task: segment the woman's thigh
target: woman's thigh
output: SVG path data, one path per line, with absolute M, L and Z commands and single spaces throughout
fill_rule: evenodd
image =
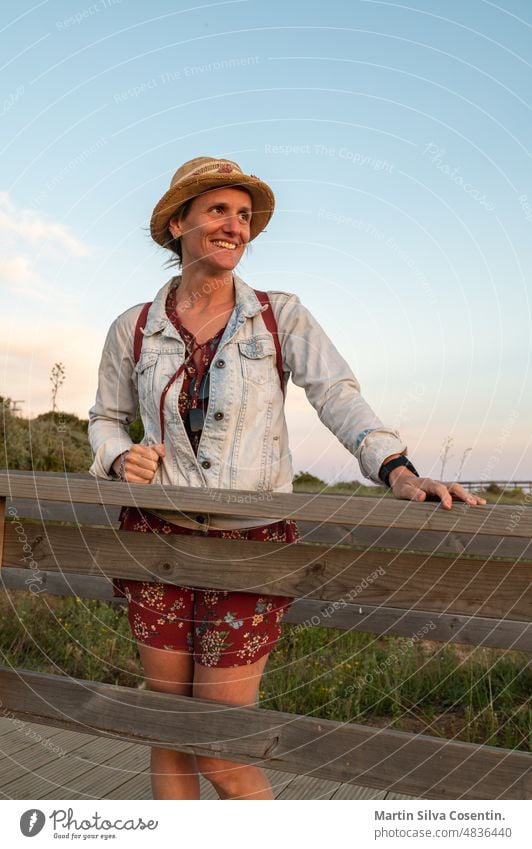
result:
M 236 667 L 210 667 L 195 663 L 193 677 L 193 697 L 234 705 L 249 706 L 255 704 L 258 697 L 260 681 L 268 659 L 268 654 L 264 654 L 257 662 Z
M 150 690 L 179 695 L 191 696 L 194 671 L 194 663 L 192 654 L 188 651 L 184 652 L 158 648 L 138 642 L 138 646 L 147 686 Z

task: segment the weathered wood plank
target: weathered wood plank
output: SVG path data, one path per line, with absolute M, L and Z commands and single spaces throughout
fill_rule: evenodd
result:
M 108 793 L 107 799 L 125 800 L 146 799 L 152 799 L 151 784 L 149 772 L 144 772 L 128 780 Z
M 350 604 L 331 610 L 335 602 L 321 602 L 311 599 L 297 599 L 284 618 L 284 622 L 297 625 L 301 628 L 316 626 L 367 632 L 377 634 L 410 637 L 423 632 L 424 638 L 433 641 L 509 649 L 517 651 L 532 651 L 532 623 L 523 621 L 446 613 L 435 613 L 428 610 L 410 610 L 390 607 Z
M 3 757 L 0 766 L 0 788 L 3 788 L 17 778 L 26 778 L 31 782 L 35 771 L 58 760 L 58 754 L 50 749 L 34 743 L 27 746 L 13 754 L 6 753 Z M 69 754 L 85 745 L 93 739 L 92 735 L 88 735 L 74 731 L 66 731 L 59 728 L 57 736 L 51 737 L 52 732 L 50 728 L 45 728 L 42 733 L 53 740 L 54 745 Z M 23 788 L 20 798 L 31 798 Z
M 500 537 L 477 533 L 473 535 L 463 533 L 395 528 L 380 528 L 374 527 L 321 524 L 299 521 L 298 525 L 302 539 L 307 542 L 319 542 L 331 545 L 352 545 L 357 547 L 395 549 L 440 554 L 488 556 L 526 561 L 532 559 L 532 539 L 525 538 Z
M 380 791 L 370 788 L 361 786 L 345 784 L 341 784 L 337 791 L 332 795 L 331 800 L 379 799 L 383 799 L 387 796 L 385 791 Z
M 190 698 L 2 668 L 0 672 L 0 690 L 9 709 L 29 720 L 69 728 L 90 729 L 92 733 L 122 737 L 126 741 L 143 742 L 198 754 L 207 754 L 343 783 L 358 784 L 429 798 L 529 798 L 532 792 L 532 757 L 528 754 L 388 730 L 335 722 L 254 708 L 243 708 Z
M 299 775 L 278 794 L 278 800 L 324 800 L 331 799 L 335 792 L 342 786 L 338 782 L 322 780 L 304 775 Z
M 302 628 L 316 626 L 398 636 L 411 637 L 424 628 L 430 619 L 431 625 L 427 637 L 434 641 L 510 649 L 517 651 L 532 651 L 532 623 L 516 620 L 431 612 L 424 610 L 412 610 L 364 604 L 342 604 L 335 607 L 336 602 L 324 602 L 316 599 L 296 599 L 282 621 Z M 125 599 L 113 597 L 111 581 L 106 578 L 47 572 L 42 572 L 41 591 L 49 594 L 102 600 L 121 605 L 127 604 Z M 27 589 L 28 569 L 4 568 L 0 574 L 0 588 L 13 589 Z
M 49 794 L 51 798 L 69 797 L 68 792 L 63 792 L 68 786 L 68 782 L 84 772 L 94 770 L 105 753 L 113 749 L 117 750 L 124 744 L 120 741 L 112 741 L 108 739 L 91 737 L 89 741 L 67 756 L 53 758 L 38 768 L 33 767 L 30 775 L 22 766 L 14 767 L 9 781 L 2 783 L 2 791 L 12 798 L 20 798 L 23 794 L 27 794 L 26 798 L 41 798 Z
M 108 529 L 61 527 L 22 523 L 32 551 L 32 557 L 42 571 L 74 570 L 78 573 L 163 581 L 188 586 L 208 587 L 349 602 L 355 596 L 357 603 L 525 621 L 531 618 L 532 599 L 529 591 L 532 575 L 532 565 L 404 553 L 393 554 L 378 551 L 358 552 L 345 548 L 330 549 L 324 546 L 300 544 L 295 545 L 215 539 L 202 536 L 151 535 L 128 532 L 117 533 Z M 20 567 L 19 542 L 13 528 L 7 527 L 5 543 L 5 566 Z
M 32 733 L 25 733 L 26 729 L 18 729 L 11 724 L 10 731 L 0 737 L 0 777 L 10 770 L 10 764 L 17 763 L 20 755 L 27 750 L 45 749 L 51 755 L 57 757 L 62 750 L 58 739 L 65 733 L 58 729 L 52 729 L 45 734 L 42 727 L 34 724 L 31 725 Z
M 59 596 L 89 598 L 121 604 L 125 603 L 125 599 L 113 597 L 112 584 L 111 580 L 104 577 L 81 575 L 71 573 L 65 574 L 47 571 L 42 571 L 40 578 L 40 591 Z M 27 590 L 32 580 L 31 573 L 28 568 L 7 567 L 0 571 L 0 588 L 11 589 Z
M 37 795 L 31 797 L 46 799 L 62 798 L 73 799 L 88 798 L 103 799 L 110 791 L 149 766 L 149 752 L 143 747 L 118 741 L 108 741 L 108 748 L 90 750 L 90 756 L 81 750 L 77 753 L 77 761 L 73 759 L 68 768 L 56 773 L 50 769 L 41 771 L 38 776 L 51 782 L 51 786 L 43 781 Z
M 38 475 L 28 476 L 4 471 L 0 476 L 0 494 L 16 498 L 102 504 L 118 506 L 138 506 L 157 511 L 175 511 L 174 520 L 179 523 L 179 513 L 202 514 L 206 519 L 205 528 L 210 515 L 236 515 L 260 520 L 259 524 L 267 517 L 272 519 L 291 518 L 322 523 L 407 528 L 517 537 L 532 537 L 532 510 L 524 506 L 518 522 L 514 523 L 511 518 L 513 507 L 489 506 L 470 508 L 464 504 L 456 503 L 451 511 L 444 510 L 439 503 L 416 503 L 386 498 L 369 498 L 346 495 L 321 495 L 298 493 L 280 493 L 200 488 L 168 487 L 99 480 L 82 480 L 65 475 L 55 477 Z
M 121 755 L 117 756 L 125 768 L 114 772 L 108 769 L 104 762 L 90 771 L 69 782 L 67 786 L 62 787 L 58 795 L 54 796 L 51 792 L 35 798 L 51 799 L 56 798 L 66 798 L 70 800 L 87 799 L 106 799 L 110 793 L 143 771 L 142 769 L 132 771 L 129 767 L 141 762 L 139 754 L 144 747 L 130 746 L 131 752 L 127 757 Z M 149 756 L 142 759 L 144 766 L 149 760 Z
M 477 533 L 473 535 L 463 533 L 394 528 L 385 528 L 345 525 L 336 525 L 303 521 L 299 520 L 298 525 L 303 540 L 309 542 L 320 542 L 332 545 L 352 545 L 366 548 L 375 547 L 447 554 L 466 554 L 525 560 L 532 560 L 532 540 L 525 538 L 500 537 Z M 18 516 L 45 521 L 70 522 L 118 528 L 119 507 L 47 501 L 32 501 L 25 498 L 6 502 L 16 510 Z

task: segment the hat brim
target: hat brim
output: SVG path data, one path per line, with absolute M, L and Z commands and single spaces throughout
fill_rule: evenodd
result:
M 223 174 L 204 174 L 184 179 L 177 185 L 169 189 L 156 205 L 153 212 L 150 225 L 150 231 L 153 239 L 159 244 L 165 247 L 172 237 L 168 229 L 169 222 L 181 205 L 187 201 L 207 191 L 227 186 L 232 187 L 241 187 L 249 192 L 252 198 L 252 214 L 250 226 L 250 240 L 254 239 L 267 225 L 273 214 L 275 201 L 273 193 L 269 186 L 258 178 L 238 172 L 233 175 Z

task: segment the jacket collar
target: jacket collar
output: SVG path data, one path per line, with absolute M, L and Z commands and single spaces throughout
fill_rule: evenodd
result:
M 170 279 L 158 292 L 149 311 L 147 321 L 143 333 L 145 337 L 164 330 L 166 335 L 180 338 L 176 329 L 167 316 L 165 307 L 168 294 L 171 288 L 179 284 L 182 276 L 179 275 Z M 252 287 L 248 285 L 238 276 L 234 274 L 235 298 L 235 310 L 232 316 L 237 319 L 253 317 L 262 311 L 262 307 Z

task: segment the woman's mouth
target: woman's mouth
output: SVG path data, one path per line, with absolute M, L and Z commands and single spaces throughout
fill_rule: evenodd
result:
M 225 249 L 232 250 L 236 249 L 237 245 L 234 243 L 229 242 L 224 240 L 213 240 L 213 244 L 217 246 L 218 247 Z

